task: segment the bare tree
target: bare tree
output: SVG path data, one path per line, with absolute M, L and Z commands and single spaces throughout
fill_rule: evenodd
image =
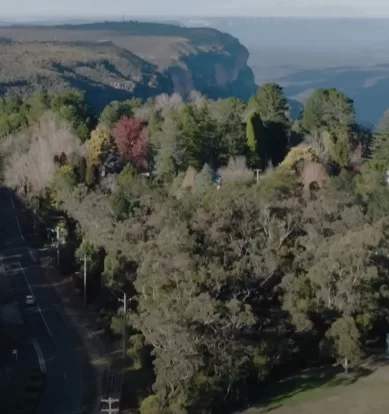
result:
M 191 90 L 188 95 L 188 99 L 189 101 L 190 102 L 196 106 L 202 106 L 207 101 L 205 97 L 201 95 L 201 94 L 199 91 L 195 90 Z
M 163 117 L 171 110 L 178 110 L 183 104 L 183 100 L 181 96 L 177 93 L 173 93 L 173 94 L 169 96 L 170 95 L 163 93 L 165 94 L 158 95 L 155 99 L 155 110 L 160 111 Z
M 302 145 L 312 149 L 316 155 L 319 161 L 323 163 L 327 163 L 329 159 L 328 137 L 326 137 L 326 132 L 314 130 L 310 134 L 306 136 Z
M 238 181 L 248 181 L 253 180 L 253 171 L 247 168 L 246 160 L 244 156 L 240 156 L 235 158 L 231 157 L 228 162 L 227 166 L 219 169 L 218 173 L 221 177 L 223 181 L 229 182 Z
M 55 159 L 64 156 L 68 157 L 73 154 L 83 155 L 83 149 L 81 143 L 72 131 L 72 127 L 67 123 L 63 121 L 59 121 L 54 114 L 47 112 L 42 117 L 37 124 L 33 127 L 27 140 L 28 146 L 18 144 L 7 147 L 8 155 L 5 165 L 4 178 L 5 184 L 24 194 L 27 198 L 40 195 L 50 183 L 58 166 Z M 17 137 L 17 141 L 21 138 Z

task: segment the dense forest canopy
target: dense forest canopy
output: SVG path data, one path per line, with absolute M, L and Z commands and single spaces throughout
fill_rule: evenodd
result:
M 76 259 L 87 253 L 99 293 L 106 289 L 119 295 L 125 292 L 132 299 L 127 322 L 130 334 L 127 343 L 131 364 L 150 374 L 152 387 L 139 397 L 140 413 L 224 413 L 240 407 L 253 399 L 274 370 L 292 363 L 309 365 L 324 360 L 339 362 L 348 372 L 372 346 L 383 342 L 388 327 L 388 221 L 389 191 L 385 179 L 389 158 L 389 113 L 375 132 L 356 124 L 352 100 L 335 89 L 321 89 L 312 94 L 298 120 L 293 121 L 281 86 L 267 83 L 246 103 L 235 98 L 211 101 L 194 92 L 186 103 L 177 95 L 162 95 L 144 102 L 137 99 L 110 103 L 101 114 L 94 114 L 83 93 L 76 91 L 55 95 L 42 92 L 29 101 L 5 97 L 0 99 L 0 127 L 3 183 L 17 190 L 27 204 L 37 206 L 45 216 L 61 211 L 68 217 L 67 239 L 77 242 Z M 120 331 L 121 313 L 111 303 L 109 323 L 111 331 Z M 94 300 L 103 306 L 101 298 L 97 292 Z

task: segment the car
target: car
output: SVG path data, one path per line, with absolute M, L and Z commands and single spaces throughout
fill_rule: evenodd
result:
M 35 297 L 32 295 L 27 295 L 25 298 L 25 304 L 30 306 L 35 305 Z

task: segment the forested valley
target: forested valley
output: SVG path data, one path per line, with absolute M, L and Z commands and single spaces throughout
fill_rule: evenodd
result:
M 123 312 L 117 298 L 128 297 L 126 352 L 128 365 L 147 381 L 137 400 L 142 414 L 226 413 L 243 408 L 261 397 L 261 391 L 270 379 L 296 368 L 336 362 L 347 374 L 374 349 L 384 349 L 388 329 L 389 289 L 388 269 L 389 255 L 389 191 L 387 177 L 389 154 L 389 113 L 384 114 L 381 124 L 375 131 L 356 123 L 353 102 L 337 89 L 318 89 L 310 96 L 299 119 L 293 121 L 281 86 L 272 83 L 262 85 L 248 103 L 234 98 L 212 101 L 194 92 L 186 103 L 177 95 L 161 95 L 143 102 L 138 99 L 111 103 L 99 114 L 93 113 L 83 93 L 75 90 L 54 95 L 44 91 L 25 101 L 11 97 L 0 97 L 1 175 L 4 186 L 11 187 L 44 224 L 61 215 L 61 248 L 67 253 L 62 272 L 73 272 L 81 267 L 84 254 L 88 257 L 88 298 L 101 312 L 108 334 L 122 335 Z

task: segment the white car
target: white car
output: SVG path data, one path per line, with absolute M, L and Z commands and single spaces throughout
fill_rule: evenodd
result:
M 25 298 L 25 304 L 28 305 L 35 305 L 35 297 L 32 295 L 27 295 Z

